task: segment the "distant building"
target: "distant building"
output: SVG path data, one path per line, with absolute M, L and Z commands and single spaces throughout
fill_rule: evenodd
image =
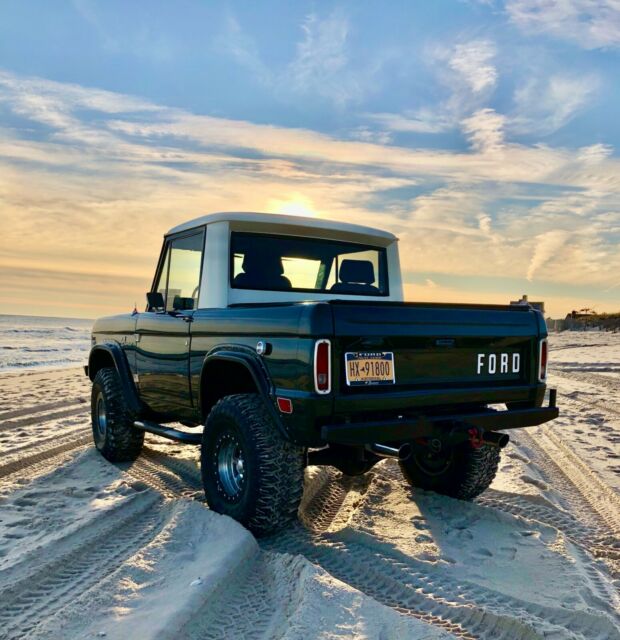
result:
M 553 332 L 559 332 L 565 330 L 566 326 L 566 322 L 565 319 L 557 319 L 547 318 L 546 323 L 548 331 Z
M 565 317 L 565 327 L 570 330 L 586 330 L 600 327 L 600 319 L 597 313 L 588 308 L 586 308 L 579 310 L 574 310 Z
M 544 314 L 545 310 L 545 305 L 543 301 L 530 301 L 527 294 L 523 294 L 522 298 L 517 301 L 511 301 L 510 304 L 513 305 L 529 305 L 534 308 L 540 311 Z

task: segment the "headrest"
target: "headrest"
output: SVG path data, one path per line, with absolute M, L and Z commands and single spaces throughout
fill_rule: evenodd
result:
M 281 257 L 272 254 L 253 252 L 247 252 L 244 256 L 242 267 L 244 273 L 249 274 L 256 272 L 264 274 L 265 273 L 272 275 L 282 275 L 284 271 Z
M 372 284 L 375 280 L 374 267 L 372 262 L 367 260 L 356 260 L 346 259 L 341 262 L 339 273 L 339 278 L 341 282 L 350 284 L 354 283 L 365 284 Z

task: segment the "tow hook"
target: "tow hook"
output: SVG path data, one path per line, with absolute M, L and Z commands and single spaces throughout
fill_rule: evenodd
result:
M 477 449 L 485 445 L 496 447 L 502 449 L 509 443 L 509 437 L 507 434 L 491 431 L 485 431 L 476 427 L 472 427 L 468 429 L 469 442 L 472 448 Z
M 477 449 L 481 448 L 485 443 L 484 438 L 484 434 L 483 430 L 478 427 L 469 427 L 468 431 L 469 441 L 472 448 Z

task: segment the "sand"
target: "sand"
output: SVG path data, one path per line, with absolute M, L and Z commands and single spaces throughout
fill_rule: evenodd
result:
M 0 638 L 266 638 L 620 638 L 620 466 L 620 335 L 573 333 L 552 337 L 552 383 L 558 385 L 562 416 L 554 425 L 513 432 L 493 487 L 471 504 L 408 488 L 395 462 L 385 460 L 363 478 L 347 479 L 331 468 L 308 467 L 299 522 L 280 534 L 258 541 L 233 520 L 211 512 L 202 501 L 197 449 L 148 436 L 144 453 L 134 464 L 110 465 L 93 449 L 90 436 L 89 382 L 78 369 L 10 373 L 0 378 Z

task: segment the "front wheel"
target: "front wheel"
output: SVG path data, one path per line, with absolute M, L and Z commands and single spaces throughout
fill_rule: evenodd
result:
M 105 458 L 112 462 L 132 461 L 138 457 L 142 448 L 145 433 L 134 428 L 131 416 L 126 406 L 122 392 L 119 376 L 116 370 L 112 368 L 102 368 L 97 373 L 93 383 L 91 395 L 91 412 L 93 437 L 95 445 Z
M 405 479 L 413 486 L 463 500 L 472 500 L 488 488 L 496 475 L 500 459 L 500 448 L 484 445 L 479 448 L 473 448 L 469 442 L 455 446 L 445 446 L 439 451 L 432 451 L 428 446 L 414 445 L 411 457 L 399 463 Z
M 279 432 L 261 396 L 254 394 L 239 394 L 225 397 L 218 401 L 209 414 L 203 434 L 201 453 L 201 474 L 207 501 L 211 509 L 234 518 L 259 536 L 272 533 L 282 528 L 296 517 L 303 489 L 303 474 L 305 462 L 305 450 L 285 440 Z

